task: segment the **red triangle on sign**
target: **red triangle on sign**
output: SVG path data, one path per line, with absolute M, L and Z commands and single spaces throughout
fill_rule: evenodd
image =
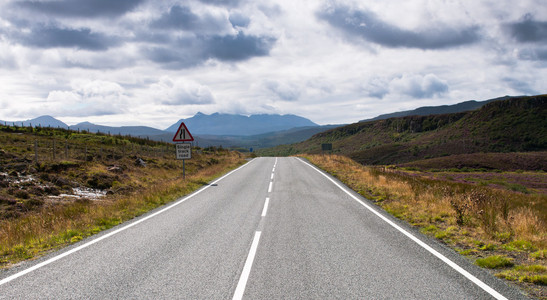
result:
M 173 138 L 173 142 L 179 142 L 190 141 L 194 141 L 194 139 L 184 123 L 182 121 L 174 137 Z

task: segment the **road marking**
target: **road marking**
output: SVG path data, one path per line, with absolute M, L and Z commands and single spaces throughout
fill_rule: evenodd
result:
M 245 291 L 246 286 L 251 270 L 253 262 L 255 257 L 261 234 L 261 231 L 256 231 L 252 242 L 251 247 L 242 272 L 239 279 L 237 286 L 232 299 L 234 300 L 238 300 L 242 299 Z M 261 217 L 265 217 L 268 209 L 270 198 L 266 197 L 264 205 L 262 212 Z M 276 158 L 273 169 L 272 168 L 271 180 L 273 180 L 275 169 L 277 162 L 277 158 Z M 269 181 L 268 193 L 272 192 L 273 181 Z M 259 223 L 259 229 L 262 227 Z M 264 219 L 262 219 L 261 222 L 262 223 Z
M 261 215 L 263 217 L 267 216 L 266 215 L 266 214 L 268 207 L 270 198 L 267 197 L 265 201 L 264 207 Z
M 422 247 L 461 274 L 495 298 L 501 300 L 506 300 L 508 299 L 489 286 L 443 255 L 413 235 L 396 224 L 367 204 L 363 202 L 322 171 L 310 164 L 299 158 L 298 159 L 303 163 L 311 167 L 329 180 L 353 199 L 373 213 L 393 227 L 402 233 Z
M 256 231 L 252 242 L 251 247 L 242 272 L 232 299 L 234 300 L 238 300 L 242 299 L 252 266 L 255 257 L 261 234 L 261 231 Z
M 0 280 L 0 286 L 9 282 L 15 279 L 52 263 L 62 258 L 88 247 L 100 241 L 110 237 L 134 226 L 158 215 L 194 197 L 233 173 L 250 164 L 254 159 L 247 163 L 228 173 L 195 192 L 160 210 L 152 214 L 104 235 L 70 250 L 31 267 L 22 271 Z

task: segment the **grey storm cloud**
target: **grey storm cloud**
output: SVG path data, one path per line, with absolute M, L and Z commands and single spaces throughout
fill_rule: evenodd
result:
M 217 6 L 234 7 L 238 6 L 245 0 L 199 0 L 200 2 L 208 4 L 217 5 Z
M 519 58 L 524 60 L 539 61 L 547 61 L 547 48 L 543 48 L 531 49 L 527 48 L 522 50 L 518 52 L 518 56 Z
M 351 36 L 358 36 L 368 41 L 388 47 L 395 48 L 399 47 L 427 49 L 437 49 L 455 47 L 475 43 L 480 39 L 479 26 L 472 26 L 464 28 L 439 27 L 435 28 L 428 28 L 422 31 L 413 31 L 401 28 L 383 21 L 374 13 L 370 11 L 353 9 L 346 6 L 335 6 L 317 12 L 317 16 L 327 22 L 332 26 Z
M 247 27 L 250 23 L 250 18 L 247 16 L 241 13 L 231 13 L 229 17 L 229 20 L 232 25 L 232 26 L 243 27 Z
M 122 15 L 140 5 L 145 0 L 61 0 L 57 1 L 28 1 L 16 2 L 15 5 L 22 8 L 31 10 L 49 15 L 72 17 L 109 17 Z
M 28 46 L 40 48 L 54 48 L 58 47 L 63 48 L 75 48 L 96 51 L 102 51 L 119 44 L 119 42 L 114 38 L 103 34 L 91 32 L 89 28 L 75 29 L 60 28 L 53 26 L 36 26 L 31 29 L 30 33 L 24 33 L 21 31 L 14 33 L 14 39 L 21 44 Z
M 237 35 L 211 36 L 199 36 L 194 39 L 185 39 L 173 45 L 165 46 L 158 46 L 145 48 L 143 52 L 150 60 L 162 64 L 167 68 L 177 69 L 178 68 L 186 68 L 198 65 L 209 59 L 217 59 L 223 61 L 240 61 L 259 56 L 267 56 L 276 39 L 269 37 L 260 37 L 247 35 L 240 31 Z
M 240 61 L 256 56 L 267 56 L 275 41 L 275 39 L 270 37 L 260 37 L 247 35 L 240 31 L 236 36 L 229 35 L 223 36 L 214 36 L 205 40 L 209 55 L 214 58 L 227 61 Z
M 547 22 L 537 21 L 534 20 L 532 14 L 526 14 L 521 21 L 510 23 L 505 25 L 506 29 L 510 36 L 517 40 L 518 42 L 527 43 L 547 43 Z
M 201 64 L 205 59 L 202 54 L 197 49 L 193 49 L 161 46 L 156 46 L 152 47 L 147 47 L 141 50 L 142 54 L 150 60 L 154 62 L 162 65 L 168 69 L 174 69 L 189 68 Z
M 191 31 L 219 31 L 226 27 L 229 23 L 228 21 L 208 14 L 200 16 L 191 11 L 191 7 L 175 5 L 170 8 L 168 12 L 163 14 L 160 18 L 152 23 L 152 28 L 171 29 L 175 29 Z
M 245 34 L 242 30 L 234 34 L 221 34 L 222 31 L 228 32 L 232 31 L 234 26 L 245 27 L 250 23 L 250 19 L 240 14 L 235 13 L 230 15 L 229 19 L 221 16 L 214 16 L 207 13 L 199 15 L 192 11 L 191 7 L 175 5 L 157 19 L 151 23 L 151 29 L 157 29 L 158 32 L 183 31 L 187 33 L 184 37 L 177 37 L 168 42 L 153 46 L 147 46 L 142 51 L 148 59 L 174 69 L 191 67 L 199 64 L 209 59 L 217 59 L 223 61 L 242 61 L 252 57 L 268 55 L 276 39 L 268 36 L 257 36 Z

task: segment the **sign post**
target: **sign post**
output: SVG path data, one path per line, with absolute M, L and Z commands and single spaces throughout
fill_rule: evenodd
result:
M 176 143 L 176 158 L 183 160 L 183 179 L 185 179 L 185 159 L 191 159 L 191 143 L 185 143 L 183 142 L 195 141 L 185 124 L 182 121 L 172 141 Z

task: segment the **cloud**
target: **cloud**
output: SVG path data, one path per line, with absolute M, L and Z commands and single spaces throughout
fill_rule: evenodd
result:
M 204 40 L 207 45 L 206 48 L 210 57 L 226 61 L 238 61 L 245 60 L 251 57 L 268 55 L 275 41 L 275 39 L 271 37 L 260 37 L 247 35 L 240 31 L 237 35 L 215 36 L 211 38 L 205 38 Z
M 71 84 L 71 90 L 55 90 L 49 92 L 46 102 L 39 108 L 34 109 L 37 111 L 43 111 L 44 109 L 54 115 L 62 116 L 82 117 L 104 115 L 112 115 L 125 112 L 125 107 L 127 107 L 127 96 L 123 87 L 114 82 L 99 80 L 74 80 Z
M 445 94 L 449 90 L 446 81 L 440 79 L 433 74 L 428 74 L 424 76 L 411 74 L 403 74 L 402 76 L 395 78 L 389 83 L 390 91 L 410 96 L 414 98 L 428 98 Z
M 15 5 L 19 7 L 48 15 L 70 17 L 114 17 L 122 15 L 132 10 L 145 1 L 143 0 L 76 0 L 61 0 L 59 1 L 26 1 L 16 2 Z
M 276 40 L 275 38 L 269 36 L 253 35 L 246 34 L 243 30 L 250 22 L 250 18 L 238 13 L 230 14 L 208 12 L 199 14 L 188 6 L 182 6 L 174 5 L 159 18 L 152 22 L 150 28 L 167 33 L 152 40 L 148 39 L 148 42 L 153 41 L 153 45 L 147 44 L 142 47 L 141 52 L 150 60 L 160 64 L 169 69 L 187 68 L 197 66 L 210 59 L 233 62 L 246 60 L 253 57 L 268 55 Z M 153 33 L 145 33 L 143 37 L 158 36 Z
M 547 61 L 547 48 L 542 47 L 544 48 L 534 48 L 536 49 L 527 48 L 517 51 L 517 54 L 518 58 L 525 60 L 538 61 Z
M 0 69 L 15 69 L 19 66 L 18 65 L 15 53 L 9 46 L 5 44 L 0 42 Z
M 374 13 L 370 11 L 354 9 L 341 5 L 337 5 L 325 8 L 317 12 L 318 18 L 324 20 L 329 24 L 351 37 L 359 37 L 367 41 L 375 43 L 386 47 L 395 48 L 403 47 L 405 48 L 436 49 L 449 48 L 471 44 L 480 40 L 479 27 L 473 26 L 462 28 L 454 28 L 441 25 L 437 25 L 417 31 L 413 31 L 401 28 L 383 21 Z
M 247 27 L 250 23 L 250 18 L 244 14 L 239 12 L 232 12 L 234 13 L 230 13 L 229 20 L 233 27 L 240 27 L 242 28 Z
M 245 1 L 246 0 L 198 0 L 201 2 L 207 4 L 215 5 L 219 6 L 232 7 L 236 7 L 240 5 L 241 3 Z
M 87 28 L 76 29 L 62 28 L 51 26 L 35 26 L 28 32 L 23 30 L 13 33 L 12 37 L 19 43 L 26 46 L 41 48 L 54 48 L 58 47 L 63 48 L 71 48 L 84 49 L 94 51 L 104 51 L 111 47 L 119 45 L 121 43 L 113 37 L 108 36 L 101 33 L 96 33 Z
M 226 31 L 226 29 L 231 27 L 231 24 L 225 15 L 220 14 L 218 15 L 214 15 L 210 13 L 199 15 L 193 12 L 190 7 L 186 6 L 173 5 L 167 13 L 162 14 L 160 18 L 153 22 L 150 27 L 154 28 L 191 31 L 195 33 L 216 33 Z
M 150 88 L 152 95 L 160 104 L 169 105 L 192 105 L 190 104 L 198 105 L 211 104 L 215 102 L 214 97 L 209 88 L 194 81 L 182 79 L 178 80 L 173 80 L 168 77 L 163 77 L 156 83 L 151 85 Z
M 530 95 L 533 95 L 538 94 L 538 91 L 534 90 L 527 81 L 517 79 L 513 78 L 506 77 L 501 79 L 504 82 L 510 87 L 518 93 L 522 93 Z
M 382 99 L 383 97 L 389 93 L 389 82 L 383 79 L 376 77 L 372 79 L 371 79 L 365 87 L 363 87 L 363 90 L 367 96 L 375 98 Z
M 284 83 L 277 81 L 267 80 L 269 81 L 264 82 L 264 87 L 273 94 L 280 99 L 286 101 L 296 101 L 300 97 L 301 93 L 300 89 L 296 85 L 288 83 Z
M 506 33 L 519 42 L 524 43 L 547 43 L 547 22 L 535 21 L 531 14 L 527 14 L 522 17 L 521 21 L 505 24 Z
M 149 59 L 170 69 L 187 68 L 198 65 L 209 59 L 214 59 L 231 62 L 247 60 L 253 57 L 268 55 L 275 41 L 273 37 L 264 37 L 247 35 L 240 31 L 237 35 L 228 35 L 200 36 L 193 38 L 187 38 L 179 40 L 171 45 L 144 47 L 141 52 Z

